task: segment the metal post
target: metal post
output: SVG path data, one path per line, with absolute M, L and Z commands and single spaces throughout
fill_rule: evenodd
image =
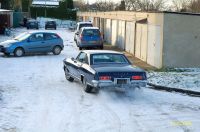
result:
M 46 0 L 45 1 L 45 19 L 47 15 L 46 8 Z

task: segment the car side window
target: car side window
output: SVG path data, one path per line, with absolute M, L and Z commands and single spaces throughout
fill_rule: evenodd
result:
M 59 37 L 54 34 L 45 34 L 45 40 L 49 40 L 56 39 Z
M 32 42 L 39 41 L 43 41 L 44 40 L 44 36 L 43 33 L 37 33 L 39 34 L 34 34 L 30 36 L 29 40 Z
M 88 64 L 88 57 L 86 53 L 82 52 L 78 55 L 77 59 L 78 61 L 84 63 Z

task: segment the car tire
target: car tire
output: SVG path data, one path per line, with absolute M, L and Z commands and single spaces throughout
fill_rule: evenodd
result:
M 56 30 L 58 28 L 55 27 L 54 29 Z
M 68 81 L 73 82 L 74 80 L 74 78 L 69 75 L 69 73 L 68 69 L 64 68 L 65 76 L 65 77 Z
M 93 87 L 91 87 L 91 86 L 87 84 L 87 81 L 84 77 L 83 79 L 83 87 L 85 92 L 87 93 L 91 93 L 93 89 Z
M 60 46 L 56 46 L 52 49 L 54 50 L 52 51 L 54 55 L 59 55 L 61 53 L 62 49 Z
M 20 57 L 24 56 L 24 52 L 25 53 L 23 48 L 16 48 L 14 51 L 14 56 L 16 57 Z

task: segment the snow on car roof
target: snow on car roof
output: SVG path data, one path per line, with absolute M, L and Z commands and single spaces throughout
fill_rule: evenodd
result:
M 76 24 L 92 24 L 92 22 L 79 22 Z
M 82 29 L 98 29 L 99 31 L 99 28 L 97 27 L 82 27 Z
M 123 53 L 115 51 L 109 50 L 84 50 L 82 51 L 88 54 L 93 54 L 106 53 L 110 53 L 113 54 L 111 53 L 116 54 L 123 54 Z

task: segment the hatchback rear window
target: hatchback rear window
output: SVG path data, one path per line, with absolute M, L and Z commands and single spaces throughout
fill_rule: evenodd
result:
M 79 30 L 83 27 L 93 27 L 93 25 L 91 24 L 80 24 L 79 26 Z
M 85 36 L 100 36 L 100 31 L 97 29 L 85 29 L 84 31 L 83 29 L 82 35 Z

